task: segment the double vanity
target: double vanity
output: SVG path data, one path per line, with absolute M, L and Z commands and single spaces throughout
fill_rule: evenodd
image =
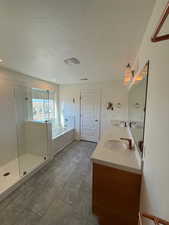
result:
M 131 149 L 131 139 L 128 128 L 124 127 L 119 127 L 114 126 L 105 134 L 104 134 L 91 157 L 93 166 L 93 194 L 92 205 L 93 213 L 98 217 L 100 225 L 137 225 L 139 208 L 140 191 L 141 183 L 141 159 L 138 153 L 134 148 L 133 143 Z

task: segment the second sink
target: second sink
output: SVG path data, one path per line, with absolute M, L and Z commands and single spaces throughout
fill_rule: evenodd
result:
M 123 141 L 117 140 L 109 140 L 104 143 L 104 147 L 112 150 L 120 150 L 124 149 L 124 150 L 128 147 L 126 145 Z

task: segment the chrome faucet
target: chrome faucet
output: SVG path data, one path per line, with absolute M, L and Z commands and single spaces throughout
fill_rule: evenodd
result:
M 120 121 L 120 125 L 121 124 L 125 127 L 127 127 L 127 122 L 125 121 Z

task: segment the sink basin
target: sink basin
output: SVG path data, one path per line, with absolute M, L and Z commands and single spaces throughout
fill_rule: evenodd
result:
M 104 145 L 105 148 L 113 150 L 117 150 L 122 149 L 120 150 L 125 149 L 123 150 L 127 149 L 127 146 L 126 145 L 123 141 L 117 140 L 109 140 L 105 142 Z

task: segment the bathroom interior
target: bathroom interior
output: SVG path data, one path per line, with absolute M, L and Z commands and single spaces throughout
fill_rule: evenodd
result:
M 49 4 L 38 1 L 23 2 L 19 0 L 12 1 L 1 1 L 0 6 L 1 21 L 0 26 L 2 32 L 0 47 L 0 219 L 1 225 L 52 225 L 56 224 L 101 225 L 135 225 L 160 224 L 169 225 L 169 141 L 168 137 L 169 129 L 168 115 L 169 109 L 169 0 L 163 0 L 137 1 L 129 0 L 125 3 L 121 0 L 117 2 L 113 0 L 85 2 L 74 0 L 70 3 L 49 0 Z M 44 192 L 37 194 L 38 188 L 42 188 Z M 123 22 L 130 18 L 127 24 Z M 61 15 L 65 12 L 65 18 Z M 29 197 L 31 201 L 28 206 Z

